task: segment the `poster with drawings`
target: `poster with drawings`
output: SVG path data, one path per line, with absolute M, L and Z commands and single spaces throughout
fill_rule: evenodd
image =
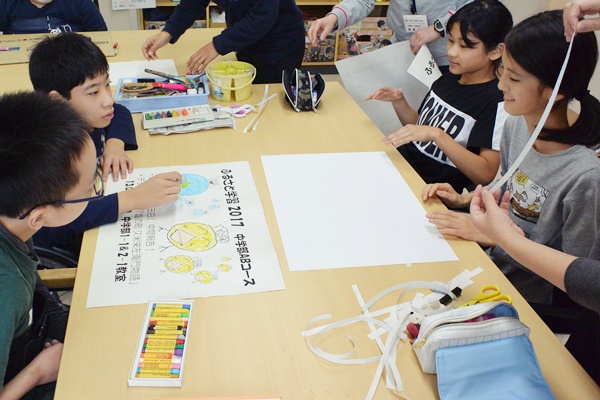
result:
M 151 299 L 177 299 L 242 294 L 285 289 L 279 263 L 270 237 L 261 203 L 247 161 L 215 164 L 137 169 L 125 179 L 109 183 L 108 193 L 114 193 L 136 186 L 156 174 L 176 170 L 182 174 L 181 191 L 177 202 L 146 210 L 134 210 L 121 215 L 116 223 L 102 226 L 99 231 L 87 303 L 87 308 L 105 306 L 144 303 Z

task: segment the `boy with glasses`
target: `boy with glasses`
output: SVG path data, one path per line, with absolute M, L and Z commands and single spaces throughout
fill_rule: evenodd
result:
M 65 102 L 40 93 L 19 93 L 0 96 L 0 210 L 0 375 L 0 398 L 52 399 L 62 351 L 67 313 L 49 294 L 37 272 L 38 259 L 33 249 L 32 235 L 45 225 L 55 227 L 70 223 L 82 213 L 89 200 L 102 198 L 103 188 L 99 186 L 94 144 L 85 130 L 87 125 L 78 113 Z
M 35 90 L 47 93 L 52 97 L 68 100 L 75 109 L 80 112 L 87 124 L 87 129 L 94 142 L 102 172 L 103 181 L 107 180 L 110 173 L 115 181 L 133 171 L 133 161 L 126 155 L 125 150 L 137 150 L 135 131 L 130 113 L 126 108 L 114 103 L 108 73 L 108 63 L 104 54 L 89 38 L 75 33 L 63 33 L 45 39 L 38 44 L 31 53 L 29 64 L 30 78 Z M 145 209 L 159 206 L 177 200 L 180 189 L 181 174 L 173 171 L 155 176 L 134 188 L 107 196 L 100 200 L 89 204 L 81 216 L 71 223 L 61 228 L 43 228 L 34 237 L 36 245 L 46 248 L 57 248 L 78 257 L 83 235 L 86 230 L 117 221 L 119 215 L 134 209 Z

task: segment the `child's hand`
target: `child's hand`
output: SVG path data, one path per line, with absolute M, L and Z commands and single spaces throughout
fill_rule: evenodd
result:
M 142 46 L 142 51 L 144 56 L 146 60 L 153 60 L 158 58 L 156 54 L 157 50 L 169 43 L 172 38 L 170 34 L 165 31 L 161 31 L 161 32 L 147 39 Z
M 31 363 L 39 367 L 40 374 L 40 380 L 38 385 L 56 381 L 58 374 L 63 347 L 63 344 L 57 340 L 52 340 L 52 343 L 44 343 L 44 348 L 34 359 Z
M 418 53 L 422 45 L 429 43 L 439 38 L 440 38 L 440 34 L 435 30 L 433 25 L 420 29 L 413 33 L 409 40 L 411 51 L 415 56 Z
M 182 175 L 177 172 L 173 171 L 156 175 L 132 189 L 124 191 L 118 193 L 119 207 L 119 215 L 135 209 L 146 209 L 159 206 L 176 201 L 181 190 Z
M 372 100 L 377 100 L 389 102 L 399 101 L 404 99 L 404 95 L 401 88 L 397 89 L 387 87 L 383 87 L 374 92 L 369 95 L 364 99 L 365 101 Z
M 126 155 L 124 148 L 124 141 L 115 138 L 107 140 L 105 148 L 100 158 L 100 164 L 102 168 L 102 178 L 105 183 L 108 179 L 108 175 L 112 173 L 113 181 L 118 181 L 120 173 L 122 179 L 127 178 L 127 172 L 132 173 L 134 165 L 132 160 Z
M 62 353 L 63 344 L 56 340 L 52 340 L 52 342 L 44 344 L 44 349 L 22 370 L 11 380 L 6 384 L 0 394 L 0 399 L 17 399 L 21 398 L 36 386 L 56 381 L 57 379 Z
M 507 190 L 502 198 L 500 206 L 497 205 L 501 190 L 496 191 L 493 196 L 488 190 L 478 185 L 473 195 L 471 206 L 471 214 L 473 223 L 478 229 L 495 242 L 501 243 L 503 238 L 511 235 L 516 232 L 524 237 L 524 231 L 509 218 L 508 209 L 510 194 Z
M 444 134 L 444 132 L 438 128 L 426 125 L 417 125 L 409 124 L 394 132 L 386 137 L 382 141 L 386 144 L 390 144 L 399 147 L 413 141 L 421 141 L 425 142 L 430 141 L 434 141 L 438 138 L 440 134 Z
M 434 197 L 438 197 L 445 205 L 451 208 L 463 208 L 469 205 L 472 196 L 470 193 L 466 194 L 460 194 L 454 190 L 454 189 L 449 183 L 436 183 L 432 184 L 427 184 L 422 191 L 422 199 L 424 202 Z
M 430 223 L 435 224 L 443 235 L 453 235 L 468 240 L 475 241 L 481 244 L 490 246 L 495 244 L 489 238 L 476 228 L 469 215 L 452 211 L 437 211 L 426 215 L 426 216 Z
M 323 18 L 312 21 L 309 28 L 307 32 L 307 36 L 314 47 L 319 44 L 319 40 L 325 40 L 328 34 L 335 28 L 338 23 L 337 15 L 333 14 L 329 14 Z
M 199 74 L 203 73 L 205 69 L 211 61 L 215 59 L 219 54 L 214 46 L 212 41 L 207 44 L 194 53 L 190 58 L 187 63 L 187 74 L 190 75 L 195 74 Z

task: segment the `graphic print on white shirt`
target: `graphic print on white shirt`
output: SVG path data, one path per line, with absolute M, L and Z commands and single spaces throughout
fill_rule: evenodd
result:
M 548 190 L 532 181 L 526 174 L 519 169 L 515 173 L 509 181 L 508 188 L 511 194 L 510 201 L 510 209 L 513 214 L 524 220 L 537 223 L 544 204 L 549 194 Z
M 440 98 L 431 90 L 428 97 L 422 106 L 417 124 L 436 127 L 442 130 L 448 134 L 457 142 L 462 146 L 466 148 L 472 129 L 476 122 L 474 118 L 450 105 Z M 457 168 L 452 162 L 433 141 L 425 142 L 413 141 L 418 150 L 425 155 L 438 161 L 438 162 Z

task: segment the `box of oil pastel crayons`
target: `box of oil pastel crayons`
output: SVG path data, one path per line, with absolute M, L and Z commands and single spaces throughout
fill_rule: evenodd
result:
M 214 115 L 210 105 L 206 104 L 204 105 L 200 105 L 184 107 L 177 107 L 169 109 L 156 110 L 152 111 L 144 111 L 142 114 L 142 123 L 144 129 L 161 128 L 191 123 L 208 122 L 214 120 Z
M 141 331 L 128 381 L 129 386 L 152 386 L 181 387 L 188 344 L 193 305 L 193 300 L 154 300 L 149 302 Z
M 195 94 L 191 88 L 190 93 L 182 91 L 170 90 L 158 88 L 154 91 L 147 91 L 137 94 L 133 93 L 129 93 L 124 89 L 126 84 L 139 83 L 150 80 L 160 81 L 164 78 L 157 77 L 157 79 L 147 79 L 131 77 L 119 79 L 115 96 L 115 101 L 129 109 L 130 113 L 144 112 L 142 111 L 152 110 L 208 104 L 208 81 L 205 75 L 193 75 L 187 76 L 189 81 L 194 81 L 198 88 Z

